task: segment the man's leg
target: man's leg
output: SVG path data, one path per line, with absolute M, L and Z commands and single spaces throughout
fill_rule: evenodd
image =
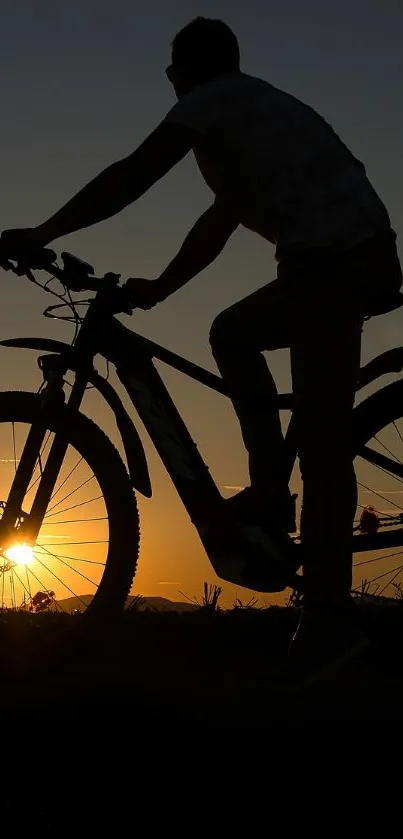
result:
M 304 567 L 305 603 L 339 603 L 348 599 L 351 586 L 353 521 L 356 505 L 356 483 L 353 466 L 352 413 L 360 361 L 362 318 L 357 312 L 332 300 L 326 300 L 326 291 L 320 291 L 318 297 L 304 287 L 290 305 L 291 358 L 300 463 L 303 482 L 303 505 L 301 519 L 301 534 L 306 559 Z
M 249 454 L 251 485 L 268 505 L 287 506 L 290 498 L 284 455 L 284 441 L 277 404 L 277 390 L 262 353 L 263 350 L 289 346 L 288 328 L 282 286 L 275 280 L 218 315 L 211 328 L 210 341 L 214 357 L 221 374 L 231 390 L 232 400 L 240 423 L 244 441 Z

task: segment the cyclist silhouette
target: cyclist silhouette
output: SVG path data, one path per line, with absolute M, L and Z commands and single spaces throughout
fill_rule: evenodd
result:
M 216 199 L 191 230 L 175 258 L 157 280 L 133 279 L 129 282 L 135 304 L 147 310 L 162 301 L 207 267 L 218 255 L 240 223 L 276 246 L 277 278 L 218 315 L 211 328 L 210 341 L 216 363 L 231 392 L 250 460 L 251 486 L 227 502 L 248 519 L 255 517 L 271 531 L 295 531 L 295 505 L 288 488 L 275 384 L 261 351 L 290 346 L 295 409 L 298 420 L 298 447 L 303 484 L 301 535 L 304 547 L 304 605 L 293 651 L 326 647 L 326 656 L 357 646 L 354 631 L 345 632 L 352 571 L 352 529 L 356 503 L 356 484 L 352 460 L 351 420 L 360 359 L 361 331 L 366 317 L 395 309 L 402 278 L 394 234 L 386 209 L 369 182 L 363 164 L 354 157 L 330 126 L 313 109 L 268 83 L 241 72 L 238 41 L 225 22 L 197 17 L 176 35 L 172 47 L 172 62 L 166 72 L 179 100 L 152 134 L 128 157 L 109 166 L 54 215 L 36 228 L 2 233 L 5 245 L 42 245 L 114 215 L 143 194 L 191 150 Z M 331 454 L 326 451 L 329 438 L 333 440 Z

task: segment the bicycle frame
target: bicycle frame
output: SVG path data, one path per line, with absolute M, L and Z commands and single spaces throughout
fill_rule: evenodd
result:
M 76 378 L 66 406 L 78 411 L 89 380 L 95 382 L 115 412 L 127 452 L 130 447 L 129 438 L 135 436 L 137 455 L 141 449 L 143 464 L 140 470 L 143 489 L 149 485 L 148 472 L 140 440 L 114 389 L 93 370 L 93 358 L 98 353 L 115 366 L 117 373 L 165 466 L 218 574 L 239 583 L 233 547 L 231 558 L 222 550 L 217 552 L 211 545 L 211 525 L 219 526 L 222 546 L 228 543 L 234 545 L 234 522 L 227 511 L 223 499 L 172 400 L 153 362 L 159 359 L 215 390 L 228 396 L 221 378 L 186 360 L 128 329 L 108 312 L 99 292 L 90 305 L 73 347 L 39 339 L 13 339 L 1 343 L 6 346 L 18 346 L 57 351 L 50 363 L 43 396 L 43 414 L 31 427 L 2 518 L 1 539 L 3 545 L 7 543 L 6 530 L 11 528 L 15 539 L 15 523 L 21 514 L 23 497 L 32 475 L 34 451 L 38 452 L 43 441 L 47 409 L 63 390 L 63 379 L 68 369 L 76 372 Z M 61 430 L 54 438 L 28 518 L 18 525 L 19 537 L 33 544 L 38 534 L 68 445 L 67 437 Z M 249 534 L 250 541 L 264 546 L 268 538 L 256 527 L 257 532 Z M 285 408 L 290 406 L 290 395 L 282 399 Z M 138 469 L 132 457 L 133 473 Z M 292 462 L 297 454 L 294 447 Z
M 221 378 L 125 327 L 97 302 L 98 293 L 88 309 L 74 346 L 44 339 L 12 339 L 0 342 L 3 346 L 15 346 L 56 352 L 59 358 L 57 369 L 47 387 L 51 391 L 62 387 L 64 373 L 69 369 L 76 371 L 76 380 L 68 402 L 68 407 L 79 410 L 88 382 L 94 382 L 114 411 L 122 437 L 134 486 L 147 495 L 152 494 L 143 448 L 134 426 L 113 389 L 93 368 L 93 357 L 99 353 L 116 367 L 117 373 L 164 464 L 191 519 L 197 529 L 218 575 L 228 579 L 228 573 L 223 573 L 222 565 L 215 560 L 203 538 L 210 523 L 219 519 L 225 529 L 234 526 L 227 516 L 223 499 L 172 400 L 152 360 L 160 360 L 216 391 L 230 396 Z M 54 487 L 58 469 L 67 447 L 62 434 L 55 438 L 38 490 L 30 516 L 34 515 L 39 525 Z M 286 435 L 287 470 L 290 476 L 297 454 L 295 423 L 292 415 Z M 376 374 L 363 368 L 362 387 L 390 368 L 391 358 L 382 365 L 381 357 L 377 359 Z M 354 537 L 354 550 L 371 550 L 372 537 Z M 32 452 L 37 451 L 44 419 L 32 426 L 33 441 Z M 292 395 L 279 395 L 278 408 L 292 410 Z M 403 349 L 398 347 L 393 358 L 393 369 L 401 369 L 403 364 Z M 31 464 L 27 442 L 20 465 L 28 475 Z M 15 495 L 12 488 L 2 519 L 3 528 L 8 521 L 7 506 L 15 507 Z M 380 548 L 394 545 L 393 535 L 387 533 L 385 543 L 380 545 L 380 533 L 376 538 Z M 21 480 L 16 480 L 20 493 L 22 488 Z
M 125 328 L 113 318 L 111 332 L 104 332 L 101 347 L 102 354 L 116 366 L 117 373 L 165 466 L 193 522 L 198 528 L 214 515 L 222 498 L 194 442 L 176 408 L 152 360 L 158 359 L 218 392 L 228 396 L 227 389 L 219 376 L 215 375 Z M 290 396 L 283 400 L 289 404 Z

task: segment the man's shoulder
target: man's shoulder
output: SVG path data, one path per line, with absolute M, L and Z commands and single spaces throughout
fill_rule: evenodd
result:
M 275 90 L 268 82 L 241 72 L 229 73 L 195 88 L 177 101 L 164 118 L 169 122 L 181 122 L 185 124 L 192 122 L 209 125 L 227 114 L 239 110 L 244 105 L 249 106 L 255 95 L 258 97 Z

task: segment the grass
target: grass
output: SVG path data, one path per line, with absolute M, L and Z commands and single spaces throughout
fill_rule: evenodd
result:
M 383 645 L 381 655 L 333 676 L 321 685 L 303 694 L 297 692 L 279 696 L 273 689 L 273 671 L 284 661 L 289 640 L 297 621 L 297 610 L 294 606 L 257 609 L 250 603 L 235 603 L 231 610 L 219 610 L 217 591 L 207 588 L 200 609 L 184 613 L 129 610 L 104 634 L 66 647 L 62 656 L 43 657 L 32 654 L 43 648 L 45 639 L 61 637 L 66 629 L 79 626 L 80 617 L 54 614 L 3 613 L 0 619 L 0 674 L 7 689 L 1 692 L 0 709 L 3 717 L 50 720 L 77 719 L 120 721 L 134 718 L 143 721 L 139 731 L 148 736 L 159 731 L 179 733 L 186 739 L 218 732 L 223 737 L 253 740 L 313 732 L 329 735 L 347 727 L 358 736 L 366 723 L 394 721 L 398 730 L 403 699 L 403 671 L 400 660 L 403 647 L 403 602 L 397 601 L 391 606 L 381 602 L 360 603 L 362 618 L 371 624 Z

